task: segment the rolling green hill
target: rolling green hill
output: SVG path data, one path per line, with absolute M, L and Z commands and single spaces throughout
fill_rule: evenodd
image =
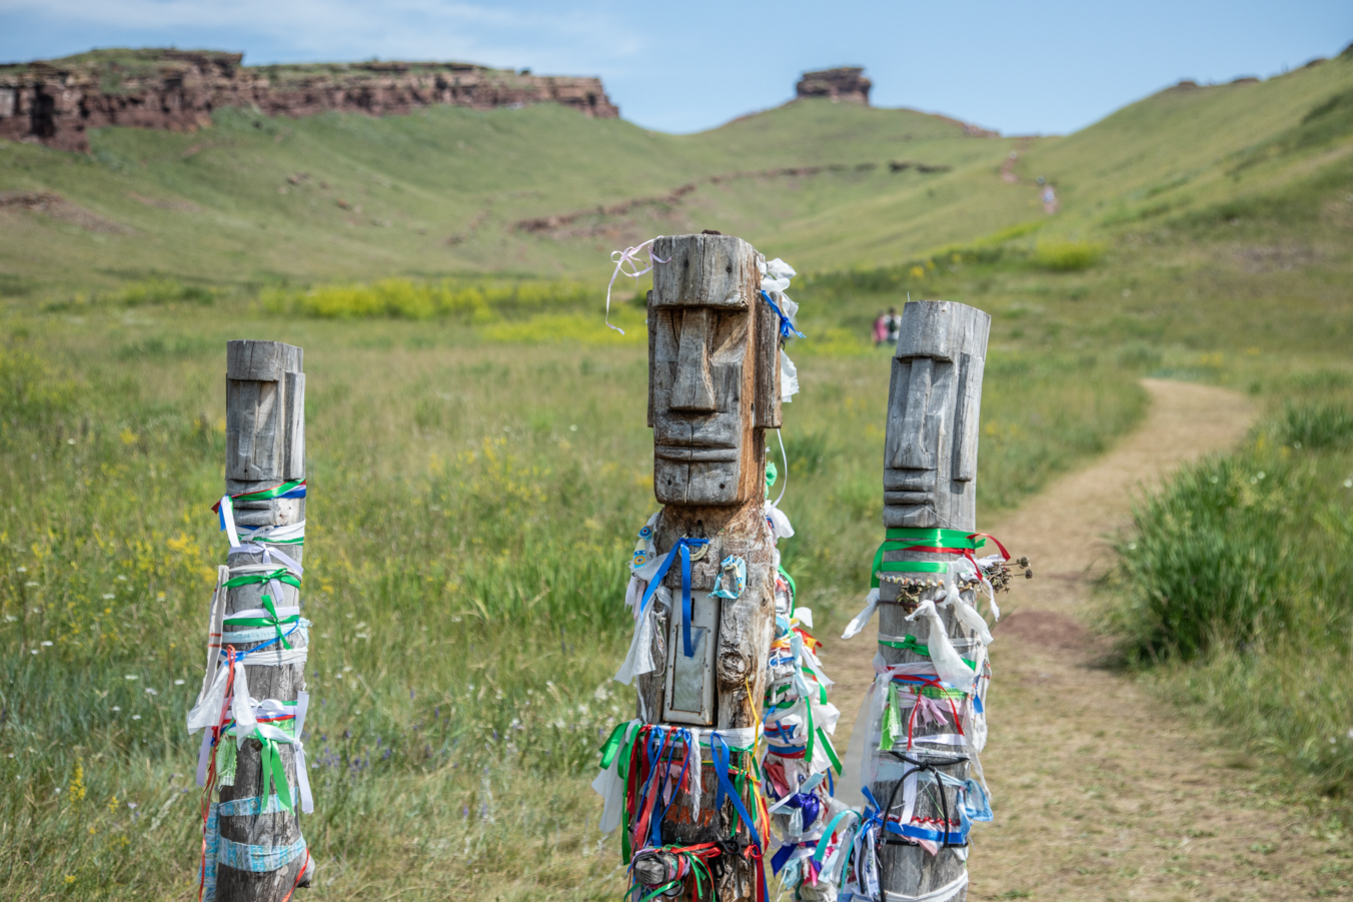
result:
M 1066 138 L 970 137 L 959 122 L 919 113 L 806 100 L 749 116 L 704 133 L 682 137 L 650 132 L 623 121 L 590 120 L 555 106 L 481 112 L 445 106 L 383 119 L 332 113 L 305 119 L 269 119 L 241 110 L 222 110 L 211 129 L 185 135 L 117 128 L 95 133 L 90 157 L 19 144 L 0 144 L 0 286 L 12 294 L 106 287 L 155 272 L 181 280 L 231 284 L 502 272 L 594 276 L 608 251 L 659 233 L 714 228 L 738 234 L 810 271 L 895 265 L 950 245 L 968 245 L 1021 223 L 1049 234 L 1113 238 L 1148 221 L 1184 217 L 1215 206 L 1290 191 L 1321 178 L 1343 179 L 1353 145 L 1353 55 L 1257 83 L 1167 89 Z M 1055 185 L 1062 207 L 1055 217 L 1042 213 L 1038 175 Z

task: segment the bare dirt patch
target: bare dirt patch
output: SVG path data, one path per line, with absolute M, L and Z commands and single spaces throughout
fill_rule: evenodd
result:
M 51 191 L 0 191 L 0 210 L 9 209 L 45 214 L 57 220 L 73 224 L 88 231 L 109 234 L 130 235 L 136 232 L 131 228 L 100 216 Z

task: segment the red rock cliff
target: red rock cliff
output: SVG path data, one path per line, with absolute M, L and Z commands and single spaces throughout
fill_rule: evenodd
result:
M 840 67 L 833 69 L 805 72 L 802 78 L 796 85 L 796 94 L 798 98 L 813 97 L 825 97 L 835 101 L 856 102 L 868 106 L 872 82 L 863 75 L 864 69 L 860 67 Z
M 438 103 L 481 109 L 555 102 L 596 118 L 618 118 L 619 113 L 597 78 L 540 76 L 461 63 L 379 62 L 249 67 L 240 66 L 243 55 L 210 51 L 142 50 L 104 50 L 56 61 L 0 65 L 0 138 L 40 142 L 64 150 L 89 151 L 87 129 L 114 125 L 183 131 L 209 126 L 211 111 L 221 107 L 255 107 L 269 115 L 306 116 L 329 110 L 360 112 L 376 115 L 399 114 Z

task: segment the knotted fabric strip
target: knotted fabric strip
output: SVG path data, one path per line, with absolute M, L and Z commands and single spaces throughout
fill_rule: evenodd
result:
M 624 336 L 624 330 L 609 323 L 609 310 L 613 285 L 617 277 L 622 274 L 637 279 L 653 270 L 657 263 L 665 263 L 671 261 L 654 256 L 653 247 L 655 242 L 664 236 L 659 235 L 636 246 L 628 247 L 623 251 L 612 251 L 611 261 L 617 264 L 608 284 L 606 299 L 606 313 L 605 324 Z M 646 248 L 650 262 L 649 266 L 641 270 L 636 259 L 637 255 Z M 627 263 L 631 269 L 624 269 Z

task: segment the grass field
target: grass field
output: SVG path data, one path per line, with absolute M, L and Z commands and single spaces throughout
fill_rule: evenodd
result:
M 607 686 L 627 641 L 622 566 L 653 503 L 643 318 L 626 280 L 615 313 L 625 338 L 600 325 L 607 250 L 661 231 L 721 227 L 798 266 L 804 340 L 793 343 L 804 391 L 785 411 L 790 486 L 784 505 L 798 529 L 784 557 L 829 638 L 863 593 L 878 526 L 887 360 L 863 339 L 878 309 L 916 297 L 949 297 L 992 312 L 978 483 L 981 518 L 1009 508 L 1140 421 L 1142 374 L 1215 382 L 1252 393 L 1274 407 L 1269 439 L 1226 472 L 1290 474 L 1339 516 L 1346 450 L 1304 447 L 1343 421 L 1319 407 L 1328 387 L 1352 380 L 1353 138 L 1342 117 L 1353 64 L 1344 58 L 1260 84 L 1166 91 L 1071 137 L 1034 141 L 968 138 L 953 123 L 912 113 L 801 103 L 694 136 L 670 137 L 546 108 L 484 114 L 446 108 L 385 120 L 338 116 L 270 121 L 226 111 L 212 130 L 188 136 L 118 130 L 98 134 L 89 160 L 25 145 L 0 145 L 0 190 L 53 191 L 134 235 L 5 205 L 0 214 L 0 782 L 0 895 L 10 899 L 190 897 L 199 825 L 183 714 L 194 695 L 211 570 L 225 551 L 209 506 L 222 489 L 224 341 L 250 335 L 305 346 L 310 487 L 307 615 L 315 621 L 310 738 L 318 805 L 303 827 L 322 859 L 315 899 L 617 898 L 617 848 L 594 829 L 599 807 L 587 786 L 599 733 L 628 712 L 629 697 Z M 1247 679 L 1266 685 L 1289 653 L 1259 654 L 1206 634 L 1195 664 L 1167 663 L 1165 685 L 1238 719 Z M 571 221 L 577 232 L 522 233 L 512 222 L 656 195 L 718 173 L 863 161 L 876 168 L 705 182 L 681 200 Z M 1242 714 L 1255 741 L 1325 741 L 1325 721 L 1285 734 L 1274 707 Z M 1286 514 L 1336 559 L 1349 539 L 1298 507 Z M 1141 649 L 1158 650 L 1144 598 L 1126 623 Z M 1064 212 L 1043 217 L 1034 178 L 1056 183 Z M 949 173 L 889 172 L 890 159 L 952 165 Z M 1324 710 L 1337 711 L 1348 681 L 1330 676 Z M 1015 185 L 999 177 L 1013 149 Z

